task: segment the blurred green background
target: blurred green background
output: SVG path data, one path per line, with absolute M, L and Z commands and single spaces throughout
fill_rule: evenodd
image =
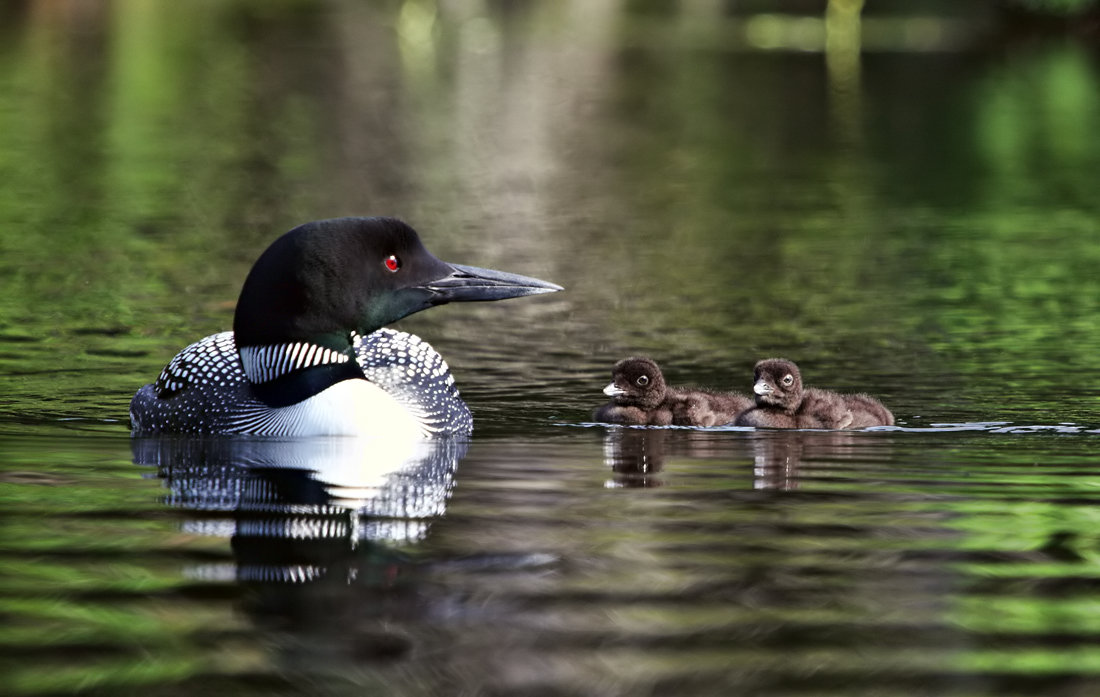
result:
M 187 342 L 228 327 L 241 278 L 268 240 L 302 221 L 341 215 L 397 215 L 412 223 L 441 258 L 544 276 L 566 285 L 569 291 L 544 302 L 446 309 L 406 320 L 458 367 L 459 383 L 488 414 L 518 391 L 534 389 L 535 423 L 586 416 L 596 380 L 623 354 L 648 353 L 669 364 L 674 379 L 742 388 L 756 358 L 781 354 L 800 361 L 811 384 L 881 392 L 907 413 L 971 420 L 1094 417 L 1097 392 L 1077 377 L 1100 369 L 1096 321 L 1100 235 L 1095 173 L 1100 170 L 1100 95 L 1096 3 L 972 2 L 483 1 L 195 0 L 184 3 L 13 0 L 0 8 L 0 341 L 5 419 L 24 424 L 70 417 L 124 421 L 128 397 Z

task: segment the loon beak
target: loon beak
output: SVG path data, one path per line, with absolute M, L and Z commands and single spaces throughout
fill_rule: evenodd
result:
M 441 278 L 429 282 L 423 286 L 434 294 L 433 304 L 441 304 L 451 302 L 480 301 L 490 301 L 555 292 L 563 290 L 561 286 L 531 277 L 488 269 L 448 263 L 453 272 Z
M 754 385 L 753 390 L 755 394 L 763 396 L 768 394 L 773 391 L 771 387 L 763 380 L 758 380 Z
M 619 387 L 613 382 L 606 386 L 603 390 L 604 394 L 610 397 L 614 397 L 620 395 L 625 394 L 626 391 Z

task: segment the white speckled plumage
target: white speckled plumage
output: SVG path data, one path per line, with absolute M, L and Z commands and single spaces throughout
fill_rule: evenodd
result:
M 285 407 L 270 407 L 254 395 L 231 331 L 211 335 L 185 348 L 165 367 L 155 383 L 139 390 L 131 405 L 131 420 L 135 434 L 175 433 L 292 436 L 323 435 L 368 435 L 401 436 L 466 435 L 472 431 L 472 418 L 443 359 L 429 344 L 414 335 L 384 328 L 363 337 L 353 335 L 356 358 L 366 380 L 343 380 L 308 399 Z M 256 364 L 255 374 L 278 376 L 297 369 L 284 361 L 290 351 L 255 352 L 254 356 L 266 356 L 271 364 Z

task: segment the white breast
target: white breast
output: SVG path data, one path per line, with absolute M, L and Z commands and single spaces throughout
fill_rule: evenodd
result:
M 286 436 L 312 436 L 335 435 L 384 438 L 398 440 L 426 438 L 431 435 L 421 422 L 383 389 L 365 380 L 352 379 L 339 382 L 308 399 L 290 406 L 258 410 L 243 414 L 231 426 L 232 433 Z

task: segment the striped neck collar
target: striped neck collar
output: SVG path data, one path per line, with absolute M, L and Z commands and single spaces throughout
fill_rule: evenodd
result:
M 349 354 L 309 342 L 294 342 L 282 344 L 240 347 L 238 350 L 245 375 L 254 384 L 261 384 L 275 380 L 295 371 L 316 366 L 333 365 L 347 363 L 353 360 Z M 357 350 L 362 338 L 354 332 L 351 335 L 353 352 Z

